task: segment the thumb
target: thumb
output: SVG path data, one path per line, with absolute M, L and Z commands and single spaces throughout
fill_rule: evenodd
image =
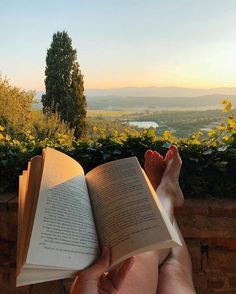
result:
M 85 275 L 91 279 L 96 279 L 100 278 L 100 276 L 105 273 L 109 265 L 110 255 L 109 249 L 106 247 L 104 247 L 103 250 L 102 255 L 96 263 L 87 269 L 83 271 Z

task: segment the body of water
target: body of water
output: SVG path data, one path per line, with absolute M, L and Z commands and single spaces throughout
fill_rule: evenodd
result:
M 156 128 L 160 126 L 154 121 L 127 121 L 130 125 L 135 126 L 137 126 L 139 128 L 149 128 L 151 127 Z

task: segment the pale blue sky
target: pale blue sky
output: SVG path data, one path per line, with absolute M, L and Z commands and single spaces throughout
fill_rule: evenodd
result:
M 7 76 L 12 83 L 23 88 L 40 90 L 44 90 L 44 75 L 46 52 L 50 45 L 53 33 L 59 30 L 66 30 L 72 38 L 73 46 L 77 49 L 78 59 L 84 78 L 86 88 L 106 88 L 128 86 L 172 86 L 201 87 L 205 88 L 223 86 L 236 86 L 236 0 L 162 0 L 98 0 L 70 0 L 30 0 L 0 0 L 0 71 L 3 76 Z

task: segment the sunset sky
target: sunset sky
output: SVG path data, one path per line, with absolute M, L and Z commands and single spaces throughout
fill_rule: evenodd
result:
M 202 88 L 223 87 L 231 87 L 236 86 L 236 0 L 178 0 L 146 0 L 92 0 L 56 0 L 20 0 L 0 0 L 0 73 L 5 76 L 15 85 L 27 89 L 44 90 L 44 76 L 46 52 L 51 43 L 53 33 L 64 30 L 68 32 L 72 39 L 73 47 L 77 49 L 78 61 L 84 76 L 85 88 L 110 88 L 132 86 L 172 86 Z

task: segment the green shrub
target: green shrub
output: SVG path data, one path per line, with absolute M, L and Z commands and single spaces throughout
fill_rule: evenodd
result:
M 71 145 L 74 138 L 74 129 L 69 128 L 69 123 L 67 123 L 63 121 L 61 121 L 59 114 L 55 113 L 56 114 L 53 113 L 49 115 L 45 115 L 40 111 L 34 111 L 32 116 L 32 120 L 31 133 L 36 140 L 40 141 L 45 139 L 46 138 L 49 140 L 56 142 L 59 138 L 63 138 L 68 143 L 66 144 Z
M 42 148 L 49 146 L 64 152 L 72 157 L 80 163 L 84 168 L 85 172 L 87 172 L 96 166 L 109 161 L 130 156 L 137 156 L 142 166 L 144 162 L 143 156 L 145 151 L 148 149 L 158 150 L 161 154 L 165 154 L 172 141 L 165 138 L 158 138 L 154 136 L 152 132 L 147 132 L 137 137 L 129 137 L 125 140 L 117 140 L 117 137 L 112 136 L 91 142 L 85 141 L 73 141 L 71 145 L 67 144 L 66 139 L 62 136 L 57 141 L 53 141 L 46 139 L 40 141 L 35 139 L 32 135 L 26 136 L 25 140 L 21 142 L 11 138 L 2 130 L 0 138 L 0 186 L 1 192 L 12 190 L 17 190 L 18 184 L 18 177 L 27 165 L 28 160 L 37 154 L 41 154 Z M 236 149 L 232 145 L 211 146 L 196 144 L 182 140 L 173 142 L 178 146 L 183 162 L 183 166 L 180 179 L 181 185 L 186 197 L 192 196 L 201 197 L 205 197 L 209 196 L 216 197 L 235 197 L 236 184 L 235 180 L 236 168 Z
M 30 125 L 32 116 L 31 107 L 34 95 L 34 92 L 30 91 L 24 91 L 18 88 L 11 85 L 8 80 L 4 79 L 0 75 L 0 125 L 4 126 L 10 136 L 18 137 L 18 134 L 23 132 L 30 128 Z

